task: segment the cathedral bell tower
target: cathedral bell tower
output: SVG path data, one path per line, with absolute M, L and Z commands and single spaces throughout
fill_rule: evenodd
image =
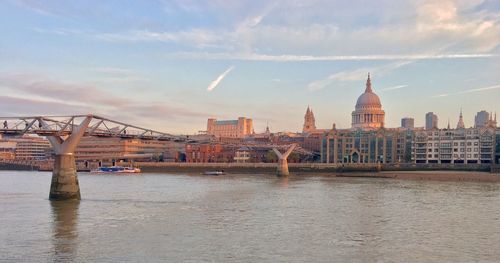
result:
M 306 113 L 304 117 L 303 133 L 306 133 L 311 132 L 316 130 L 315 122 L 315 118 L 312 109 L 308 106 Z

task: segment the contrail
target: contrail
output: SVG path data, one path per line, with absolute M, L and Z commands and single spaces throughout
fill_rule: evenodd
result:
M 219 83 L 234 69 L 234 66 L 232 66 L 230 67 L 220 75 L 213 81 L 210 84 L 207 89 L 209 92 L 216 88 Z

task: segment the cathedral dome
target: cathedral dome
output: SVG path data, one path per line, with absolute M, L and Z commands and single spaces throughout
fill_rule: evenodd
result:
M 365 92 L 361 95 L 360 95 L 358 99 L 355 107 L 358 109 L 367 108 L 381 108 L 382 106 L 379 98 L 373 91 L 371 87 L 371 81 L 368 75 Z
M 383 127 L 384 123 L 385 116 L 385 112 L 382 110 L 382 106 L 379 98 L 373 91 L 371 85 L 371 81 L 369 73 L 368 76 L 364 93 L 360 95 L 356 103 L 355 109 L 352 113 L 352 129 L 377 129 Z
M 356 104 L 356 108 L 369 108 L 376 107 L 381 108 L 382 106 L 379 98 L 376 94 L 371 91 L 370 92 L 366 92 L 361 95 L 358 99 Z

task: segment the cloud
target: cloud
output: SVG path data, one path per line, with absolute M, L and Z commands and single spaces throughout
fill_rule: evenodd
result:
M 19 116 L 54 115 L 82 114 L 86 114 L 91 112 L 91 108 L 86 106 L 78 105 L 70 103 L 58 102 L 40 99 L 36 99 L 24 98 L 12 96 L 0 96 L 0 110 L 2 113 L 2 115 L 9 116 Z
M 320 90 L 330 85 L 335 82 L 339 82 L 358 81 L 366 79 L 368 71 L 369 72 L 379 77 L 384 75 L 390 72 L 406 65 L 414 62 L 412 61 L 401 61 L 392 63 L 377 67 L 365 68 L 358 69 L 349 71 L 345 71 L 337 72 L 331 75 L 324 79 L 317 80 L 309 83 L 307 88 L 311 91 L 315 91 Z
M 436 98 L 447 97 L 453 94 L 450 93 L 445 93 L 441 94 L 438 94 L 430 97 L 432 98 Z
M 475 58 L 497 56 L 493 52 L 500 46 L 500 16 L 493 10 L 483 7 L 481 0 L 459 1 L 444 0 L 435 2 L 434 0 L 362 3 L 366 8 L 357 8 L 356 4 L 340 3 L 336 1 L 312 1 L 308 4 L 297 1 L 287 1 L 276 4 L 263 1 L 253 1 L 249 4 L 224 1 L 176 1 L 159 1 L 171 13 L 196 16 L 210 16 L 213 22 L 202 26 L 185 23 L 171 27 L 135 25 L 108 32 L 84 32 L 68 29 L 38 29 L 39 32 L 66 35 L 77 33 L 91 39 L 116 43 L 134 44 L 138 42 L 152 43 L 157 42 L 171 44 L 173 52 L 166 57 L 225 60 L 297 61 L 385 60 L 444 59 L 465 58 Z M 36 9 L 45 7 L 28 0 L 19 1 Z M 62 4 L 51 7 L 58 9 L 72 9 L 70 4 Z M 376 13 L 366 11 L 378 8 Z M 204 52 L 193 52 L 193 48 Z
M 388 91 L 401 89 L 406 87 L 409 85 L 395 85 L 397 86 L 388 87 L 380 90 L 383 91 Z
M 91 35 L 92 38 L 109 42 L 153 42 L 176 43 L 181 43 L 187 46 L 193 46 L 199 48 L 210 47 L 224 40 L 224 34 L 210 30 L 197 28 L 181 31 L 160 31 L 138 30 L 115 33 L 102 33 Z
M 480 92 L 487 91 L 491 90 L 500 89 L 500 84 L 496 85 L 494 85 L 486 87 L 471 89 L 459 92 L 456 94 L 462 94 L 469 93 Z
M 90 68 L 89 70 L 94 72 L 106 74 L 119 75 L 130 75 L 135 73 L 132 70 L 123 68 L 113 67 L 97 67 L 95 68 Z
M 452 95 L 456 95 L 472 93 L 476 93 L 500 89 L 500 84 L 496 84 L 498 85 L 494 85 L 485 87 L 470 89 L 457 92 L 453 93 L 438 94 L 438 95 L 431 96 L 431 98 L 436 98 L 447 97 Z
M 389 55 L 350 55 L 328 56 L 293 55 L 292 54 L 284 55 L 272 55 L 252 53 L 211 53 L 189 52 L 178 52 L 176 53 L 166 54 L 164 58 L 173 59 L 192 59 L 215 60 L 231 60 L 254 61 L 294 62 L 321 61 L 380 61 L 403 60 L 426 60 L 449 59 L 464 59 L 485 58 L 500 57 L 500 54 L 479 54 L 481 53 L 473 54 L 411 54 Z
M 234 69 L 234 66 L 231 66 L 214 80 L 211 82 L 207 88 L 207 92 L 208 90 L 209 92 L 215 89 L 222 80 Z
M 126 100 L 116 99 L 116 95 L 94 86 L 70 83 L 57 81 L 40 75 L 20 74 L 12 74 L 0 76 L 0 85 L 25 94 L 32 97 L 44 98 L 47 100 L 63 102 L 72 102 L 76 104 L 112 106 L 118 107 L 126 104 Z
M 130 69 L 115 67 L 97 67 L 93 68 L 86 69 L 93 73 L 92 75 L 96 77 L 96 83 L 107 83 L 105 84 L 114 83 L 122 83 L 143 82 L 150 81 L 150 79 L 144 77 Z
M 19 97 L 0 96 L 0 110 L 6 114 L 13 115 L 23 115 L 27 114 L 34 115 L 47 114 L 51 115 L 56 114 L 67 115 L 91 113 L 108 116 L 126 122 L 138 122 L 147 124 L 146 119 L 158 127 L 168 119 L 171 120 L 201 118 L 207 116 L 205 112 L 194 111 L 187 107 L 177 106 L 173 103 L 165 103 L 165 101 L 143 101 L 107 91 L 102 88 L 84 84 L 76 84 L 63 82 L 39 75 L 31 74 L 10 74 L 8 75 L 0 75 L 0 90 L 9 92 L 16 91 Z

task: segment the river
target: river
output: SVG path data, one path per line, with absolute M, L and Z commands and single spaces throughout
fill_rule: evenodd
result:
M 175 174 L 149 174 L 125 176 L 79 174 L 82 200 L 78 202 L 49 202 L 48 197 L 51 174 L 44 172 L 22 172 L 0 171 L 0 260 L 8 262 L 276 262 L 467 262 L 475 261 L 500 262 L 500 183 L 450 182 L 385 179 L 317 177 L 276 178 L 270 175 L 229 175 L 217 177 Z

